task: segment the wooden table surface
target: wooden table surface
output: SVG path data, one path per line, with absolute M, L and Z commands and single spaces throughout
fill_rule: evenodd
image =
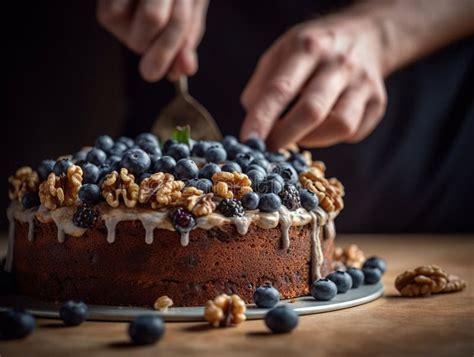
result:
M 268 333 L 263 321 L 248 321 L 236 327 L 223 329 L 209 329 L 205 323 L 167 323 L 165 337 L 155 346 L 137 347 L 129 345 L 126 333 L 127 323 L 87 322 L 78 327 L 66 328 L 54 320 L 38 319 L 37 330 L 30 336 L 22 340 L 0 342 L 0 356 L 79 356 L 86 355 L 115 356 L 168 356 L 249 356 L 313 356 L 320 355 L 341 356 L 368 355 L 399 356 L 413 355 L 434 356 L 474 356 L 474 265 L 473 261 L 474 245 L 474 236 L 390 235 L 343 235 L 337 237 L 339 245 L 358 244 L 368 256 L 376 254 L 385 258 L 388 264 L 388 270 L 383 279 L 386 288 L 384 297 L 365 305 L 338 311 L 301 317 L 299 325 L 292 333 L 284 335 L 273 335 Z M 427 264 L 437 264 L 449 272 L 460 276 L 468 281 L 468 288 L 460 293 L 442 294 L 424 298 L 400 298 L 393 286 L 396 275 L 408 269 Z M 5 241 L 0 248 L 5 249 Z

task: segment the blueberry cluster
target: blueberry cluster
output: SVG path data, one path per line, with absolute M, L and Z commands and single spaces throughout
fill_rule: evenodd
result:
M 365 261 L 362 270 L 355 268 L 349 268 L 345 271 L 335 271 L 331 273 L 324 279 L 319 279 L 311 284 L 310 293 L 316 300 L 325 301 L 331 300 L 338 294 L 345 293 L 352 288 L 358 288 L 362 283 L 369 284 L 375 284 L 379 282 L 386 268 L 385 260 L 377 257 L 371 257 Z

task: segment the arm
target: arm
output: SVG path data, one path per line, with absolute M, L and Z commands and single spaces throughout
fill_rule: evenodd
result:
M 270 147 L 274 149 L 296 143 L 308 147 L 327 146 L 342 142 L 356 143 L 368 136 L 377 125 L 385 112 L 386 100 L 384 77 L 401 67 L 457 39 L 474 32 L 474 0 L 459 0 L 455 2 L 444 0 L 366 0 L 331 16 L 302 23 L 291 29 L 277 40 L 261 58 L 254 73 L 242 94 L 241 101 L 247 112 L 241 131 L 242 139 L 257 135 L 267 140 Z M 296 97 L 296 102 L 280 120 L 280 116 Z

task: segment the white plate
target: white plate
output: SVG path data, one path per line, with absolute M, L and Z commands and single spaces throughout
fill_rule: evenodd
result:
M 364 304 L 372 301 L 383 295 L 383 283 L 379 283 L 374 285 L 363 285 L 356 289 L 352 289 L 344 294 L 338 294 L 333 300 L 325 302 L 316 300 L 310 296 L 302 297 L 290 301 L 286 299 L 280 303 L 286 303 L 300 315 L 315 314 L 348 308 Z M 152 313 L 161 317 L 166 321 L 204 321 L 203 317 L 204 307 L 181 307 L 169 308 L 167 312 L 159 312 L 149 308 L 116 306 L 89 305 L 89 320 L 112 321 L 130 321 L 139 315 Z M 8 297 L 0 297 L 0 310 L 4 310 L 15 306 L 23 308 L 38 317 L 51 318 L 59 318 L 59 304 L 43 302 L 29 298 L 20 296 L 10 296 Z M 263 319 L 268 309 L 257 308 L 255 305 L 248 305 L 246 315 L 248 320 L 255 319 Z

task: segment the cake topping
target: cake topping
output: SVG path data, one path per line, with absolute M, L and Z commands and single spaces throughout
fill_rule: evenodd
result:
M 227 217 L 242 217 L 244 214 L 244 209 L 241 202 L 235 199 L 227 199 L 228 198 L 221 200 L 221 201 L 217 207 L 218 211 L 222 214 Z
M 24 195 L 28 192 L 35 192 L 38 190 L 39 182 L 39 177 L 36 171 L 32 170 L 31 167 L 26 166 L 20 168 L 16 171 L 15 175 L 10 176 L 8 180 L 9 184 L 9 196 L 10 200 L 17 200 L 21 201 Z
M 230 296 L 223 294 L 218 296 L 213 300 L 209 300 L 205 306 L 204 317 L 213 327 L 227 327 L 238 324 L 246 320 L 245 312 L 246 308 L 245 302 L 236 294 Z
M 335 248 L 333 256 L 334 261 L 341 262 L 345 267 L 349 267 L 362 268 L 365 261 L 365 257 L 363 252 L 356 244 L 352 244 L 347 247 L 343 248 L 339 246 Z
M 99 214 L 97 208 L 88 204 L 84 203 L 78 207 L 73 216 L 73 222 L 77 227 L 84 228 L 89 228 L 93 226 L 97 221 Z
M 176 208 L 171 214 L 171 218 L 174 228 L 180 233 L 188 233 L 196 224 L 196 222 L 195 217 L 184 209 L 180 207 Z
M 216 195 L 220 197 L 229 199 L 234 198 L 240 199 L 245 194 L 252 191 L 251 185 L 252 183 L 247 175 L 237 172 L 219 172 L 212 175 L 213 187 L 213 191 Z
M 73 206 L 76 202 L 82 182 L 82 169 L 76 165 L 72 165 L 67 168 L 65 173 L 58 176 L 53 172 L 49 174 L 47 179 L 40 184 L 39 189 L 39 193 L 41 204 L 51 210 L 55 209 L 62 206 Z
M 141 182 L 138 197 L 139 203 L 149 203 L 153 209 L 164 207 L 176 204 L 182 195 L 182 191 L 185 182 L 174 179 L 173 175 L 166 173 L 158 172 L 145 179 Z
M 344 190 L 342 185 L 336 178 L 327 179 L 322 176 L 324 172 L 314 169 L 300 174 L 300 181 L 303 187 L 314 193 L 318 196 L 321 207 L 327 212 L 332 212 L 340 210 L 344 207 L 342 198 L 344 195 Z
M 136 206 L 138 200 L 139 190 L 139 186 L 135 183 L 135 179 L 134 175 L 129 173 L 127 169 L 122 168 L 119 174 L 116 170 L 106 176 L 102 186 L 102 194 L 106 201 L 110 206 L 115 208 L 119 206 L 121 196 L 126 207 L 132 208 Z
M 216 204 L 213 200 L 214 193 L 209 193 L 204 195 L 196 196 L 192 196 L 187 199 L 187 203 L 186 207 L 189 209 L 191 213 L 197 217 L 206 216 L 212 214 L 216 209 Z
M 283 190 L 281 191 L 279 195 L 281 199 L 283 205 L 287 207 L 290 210 L 295 210 L 301 207 L 300 195 L 299 192 L 296 187 L 292 184 L 286 183 L 284 186 Z

